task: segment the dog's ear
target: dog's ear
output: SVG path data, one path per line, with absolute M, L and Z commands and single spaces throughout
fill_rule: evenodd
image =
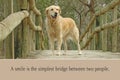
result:
M 59 9 L 59 13 L 61 14 L 61 9 L 58 5 Z
M 45 13 L 48 14 L 48 12 L 49 8 L 46 8 Z

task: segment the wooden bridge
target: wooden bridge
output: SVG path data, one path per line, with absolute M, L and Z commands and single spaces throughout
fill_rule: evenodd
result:
M 43 50 L 44 48 L 44 43 L 45 45 L 44 39 L 42 23 L 42 19 L 40 11 L 36 8 L 35 1 L 36 0 L 15 0 L 17 4 L 14 4 L 14 5 L 18 7 L 18 8 L 14 14 L 13 10 L 14 8 L 13 3 L 16 3 L 12 1 L 14 0 L 1 0 L 0 2 L 3 3 L 7 2 L 7 5 L 0 4 L 3 6 L 7 6 L 8 7 L 8 8 L 2 8 L 4 9 L 3 11 L 9 12 L 1 19 L 0 26 L 0 58 L 15 59 L 13 58 L 34 59 L 79 59 L 83 59 L 81 60 L 88 59 L 120 59 L 120 35 L 118 35 L 119 32 L 117 31 L 120 24 L 120 19 L 117 14 L 118 11 L 117 11 L 120 0 L 114 0 L 110 2 L 110 3 L 94 13 L 94 14 L 91 18 L 89 23 L 87 24 L 86 29 L 81 35 L 80 38 L 81 43 L 83 44 L 82 47 L 82 55 L 77 55 L 77 51 L 73 50 L 69 50 L 66 55 L 62 55 L 58 56 L 56 55 L 52 55 L 51 51 L 49 50 Z M 105 17 L 105 21 L 103 20 L 100 25 L 95 25 L 94 29 L 92 29 L 96 20 L 99 17 Z M 107 16 L 105 16 L 107 12 L 110 12 L 110 10 L 115 10 L 110 13 L 114 15 L 113 16 L 111 15 L 108 17 L 112 16 L 113 19 L 107 21 Z M 109 41 L 110 45 L 108 45 L 108 42 L 107 42 L 110 38 L 111 40 Z M 108 33 L 110 33 L 109 39 L 106 37 L 108 37 Z M 84 38 L 87 38 L 85 42 L 83 42 Z M 110 46 L 110 50 L 106 47 Z M 106 30 L 108 29 L 111 31 L 110 32 Z M 92 50 L 87 50 L 87 49 L 91 49 Z M 92 31 L 92 32 L 89 31 L 93 30 Z M 9 7 L 8 6 L 10 5 L 10 7 Z M 19 7 L 17 6 L 20 5 Z M 62 53 L 64 52 L 63 50 Z M 109 52 L 106 51 L 111 51 Z
M 64 51 L 62 49 L 61 53 L 63 54 L 59 55 L 54 55 L 53 56 L 52 51 L 48 50 L 42 50 L 44 51 L 40 50 L 36 50 L 38 51 L 31 52 L 30 55 L 29 53 L 27 59 L 34 59 L 49 60 L 72 60 L 70 59 L 75 60 L 103 60 L 108 59 L 113 60 L 120 59 L 120 53 L 105 52 L 104 52 L 100 50 L 83 50 L 81 55 L 78 55 L 77 50 L 68 50 L 66 54 L 67 55 L 63 55 Z M 56 50 L 55 52 L 57 52 Z

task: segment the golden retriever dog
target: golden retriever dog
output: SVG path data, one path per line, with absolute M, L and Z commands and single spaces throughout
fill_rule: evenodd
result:
M 59 14 L 61 14 L 61 10 L 59 6 L 52 5 L 52 6 L 47 7 L 46 10 L 46 26 L 47 26 L 46 28 L 48 35 L 50 48 L 52 51 L 54 55 L 54 44 L 56 40 L 57 44 L 57 50 L 58 50 L 57 54 L 59 55 L 62 53 L 60 52 L 61 50 L 62 43 L 64 43 L 64 44 L 65 54 L 67 49 L 67 45 L 66 41 L 69 39 L 75 40 L 73 41 L 77 44 L 78 48 L 78 54 L 81 54 L 81 51 L 79 41 L 79 31 L 76 25 L 74 20 L 70 18 L 64 18 Z

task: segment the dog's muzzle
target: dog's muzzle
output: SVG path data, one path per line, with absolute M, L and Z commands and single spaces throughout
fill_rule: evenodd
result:
M 56 18 L 58 14 L 58 13 L 55 12 L 54 15 L 50 15 L 53 17 L 51 18 Z

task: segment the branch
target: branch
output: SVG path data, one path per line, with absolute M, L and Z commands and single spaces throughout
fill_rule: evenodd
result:
M 88 7 L 89 7 L 89 4 L 86 3 L 81 0 L 79 0 L 81 3 Z
M 35 14 L 35 15 L 39 17 L 39 20 L 41 15 L 41 14 L 39 10 L 37 9 L 35 4 L 35 0 L 28 0 L 29 4 L 30 11 L 31 9 Z M 39 21 L 40 25 L 39 23 L 38 26 L 36 26 L 30 17 L 29 15 L 28 20 L 28 22 L 30 26 L 30 28 L 36 31 L 42 31 L 42 27 L 41 24 L 42 24 L 40 19 L 40 23 Z
M 41 31 L 42 30 L 41 26 L 36 26 L 30 17 L 29 15 L 28 19 L 28 23 L 31 29 L 35 31 Z
M 73 7 L 73 11 L 74 9 L 75 11 L 76 12 L 80 15 L 81 14 L 77 9 Z
M 31 10 L 37 15 L 41 15 L 40 11 L 36 8 L 35 1 L 36 0 L 28 0 L 30 9 Z

